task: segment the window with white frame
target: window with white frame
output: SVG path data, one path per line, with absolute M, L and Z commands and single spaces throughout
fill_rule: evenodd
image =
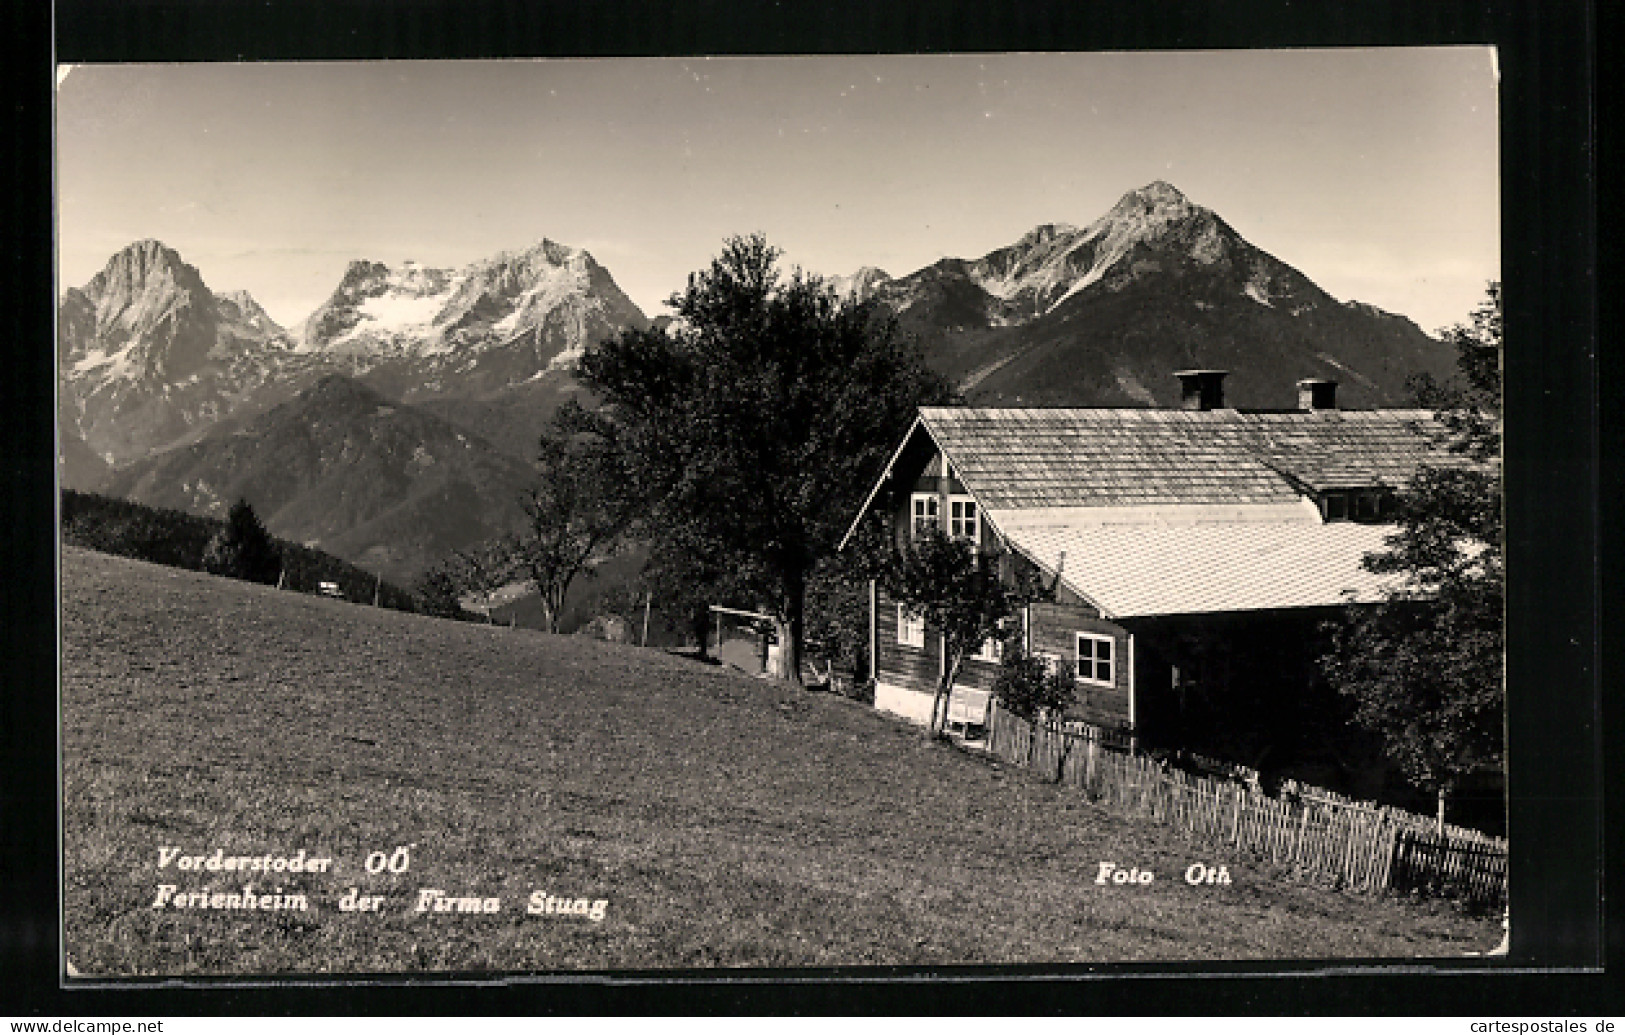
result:
M 925 624 L 922 616 L 911 615 L 903 604 L 897 604 L 897 644 L 924 650 L 925 645 Z
M 1113 686 L 1115 681 L 1114 639 L 1108 635 L 1083 632 L 1077 632 L 1076 637 L 1076 674 L 1080 681 L 1094 685 Z
M 929 528 L 938 527 L 938 495 L 929 493 L 913 493 L 911 499 L 911 535 L 916 538 Z
M 977 505 L 975 500 L 968 496 L 951 496 L 949 500 L 949 513 L 948 532 L 951 538 L 968 540 L 979 547 L 979 522 L 977 518 Z

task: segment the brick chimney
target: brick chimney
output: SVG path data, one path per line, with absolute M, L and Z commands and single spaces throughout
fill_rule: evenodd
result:
M 1181 408 L 1188 410 L 1211 410 L 1224 408 L 1223 380 L 1229 372 L 1225 370 L 1186 370 L 1174 372 L 1181 382 L 1182 395 Z
M 1298 396 L 1298 409 L 1305 411 L 1337 410 L 1336 398 L 1337 380 L 1311 378 L 1297 380 Z

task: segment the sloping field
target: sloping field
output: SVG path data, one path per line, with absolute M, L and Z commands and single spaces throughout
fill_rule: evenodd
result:
M 1291 882 L 1280 873 L 1114 816 L 1080 796 L 939 745 L 855 702 L 768 684 L 638 648 L 405 615 L 71 549 L 63 554 L 63 715 L 66 951 L 78 975 L 559 970 L 1288 958 L 1457 956 L 1497 944 L 1500 924 L 1465 918 L 1442 906 L 1361 897 Z M 1155 873 L 1151 884 L 1094 884 L 1102 860 Z M 1226 867 L 1231 884 L 1189 886 L 1182 875 L 1193 862 Z M 274 870 L 299 852 L 333 861 L 321 872 Z M 376 908 L 342 911 L 349 888 Z

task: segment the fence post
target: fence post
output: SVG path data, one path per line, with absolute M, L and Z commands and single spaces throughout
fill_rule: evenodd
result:
M 1301 811 L 1299 827 L 1293 848 L 1292 857 L 1293 861 L 1301 865 L 1303 861 L 1303 844 L 1306 834 L 1309 816 L 1309 807 L 1300 800 L 1298 806 Z
M 1380 879 L 1377 886 L 1383 889 L 1391 888 L 1395 858 L 1400 849 L 1400 829 L 1397 825 L 1389 824 L 1387 831 L 1385 850 L 1382 854 L 1379 872 Z

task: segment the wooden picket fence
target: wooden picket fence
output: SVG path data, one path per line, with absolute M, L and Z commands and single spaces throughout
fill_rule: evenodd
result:
M 1325 878 L 1355 890 L 1373 892 L 1388 889 L 1458 897 L 1485 908 L 1500 909 L 1506 902 L 1507 845 L 1504 840 L 1448 824 L 1441 834 L 1432 819 L 1355 800 L 1287 780 L 1278 799 L 1243 784 L 1164 769 L 1156 760 L 1120 751 L 1120 737 L 1093 727 L 1029 722 L 992 703 L 986 749 L 999 760 L 1031 770 L 1047 781 L 1080 788 L 1109 808 L 1176 826 L 1205 840 Z

